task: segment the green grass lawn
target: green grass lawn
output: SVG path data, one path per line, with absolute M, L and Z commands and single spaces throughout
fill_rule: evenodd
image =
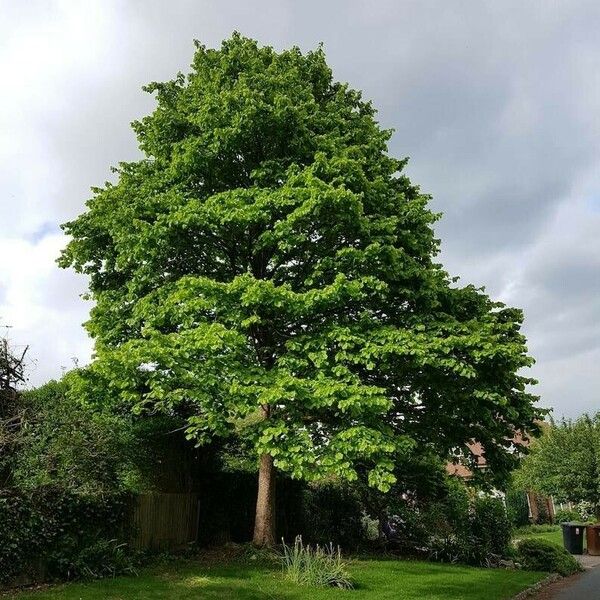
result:
M 308 598 L 316 600 L 414 600 L 494 600 L 507 599 L 545 576 L 541 573 L 492 569 L 482 569 L 422 562 L 391 560 L 364 560 L 352 562 L 350 569 L 357 589 L 349 591 L 300 587 L 286 581 L 279 567 L 267 566 L 246 561 L 223 564 L 183 561 L 145 570 L 137 577 L 124 577 L 87 583 L 76 583 L 53 587 L 33 592 L 23 592 L 9 597 L 21 600 L 101 600 L 158 599 L 181 600 L 185 599 L 296 600 Z
M 516 540 L 528 538 L 542 539 L 554 543 L 563 547 L 562 530 L 559 525 L 532 525 L 530 526 L 522 527 L 516 530 L 514 536 L 513 536 Z

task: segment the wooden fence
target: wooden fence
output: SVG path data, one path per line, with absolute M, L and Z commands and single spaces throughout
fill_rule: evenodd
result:
M 168 550 L 180 548 L 191 542 L 196 542 L 198 535 L 199 513 L 199 495 L 192 493 L 158 493 L 156 494 L 143 494 L 136 497 L 134 501 L 133 512 L 133 537 L 131 541 L 132 546 L 139 549 Z

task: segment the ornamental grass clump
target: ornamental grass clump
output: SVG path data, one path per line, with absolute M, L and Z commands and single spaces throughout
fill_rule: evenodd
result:
M 283 540 L 283 565 L 287 578 L 296 584 L 320 587 L 335 587 L 345 589 L 352 589 L 353 585 L 345 562 L 342 558 L 339 546 L 335 548 L 332 543 L 325 547 L 304 545 L 301 536 L 296 536 L 293 547 L 287 546 Z

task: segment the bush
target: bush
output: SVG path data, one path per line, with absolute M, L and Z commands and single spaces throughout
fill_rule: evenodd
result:
M 591 502 L 585 500 L 578 503 L 576 509 L 581 519 L 585 522 L 596 522 L 596 506 Z
M 526 539 L 519 542 L 517 546 L 517 560 L 524 569 L 535 571 L 555 572 L 563 576 L 571 575 L 582 570 L 581 566 L 577 560 L 563 548 L 546 540 L 532 539 Z
M 396 514 L 390 519 L 385 531 L 389 549 L 404 554 L 425 554 L 434 559 L 446 562 L 463 561 L 462 541 L 469 535 L 470 501 L 468 491 L 464 484 L 454 479 L 448 479 L 445 499 L 432 502 L 406 503 L 396 506 Z
M 404 501 L 404 505 L 396 505 L 394 517 L 388 518 L 383 529 L 387 544 L 387 549 L 403 554 L 421 555 L 436 561 L 488 566 L 497 564 L 509 554 L 512 530 L 504 504 L 500 499 L 488 496 L 475 497 L 472 490 L 459 480 L 448 479 L 446 497 L 434 502 L 424 503 Z
M 581 521 L 582 517 L 580 513 L 575 509 L 560 509 L 555 512 L 554 518 L 555 522 L 559 524 L 565 522 L 577 521 Z
M 446 524 L 452 526 L 451 532 L 441 533 L 435 530 L 427 543 L 428 559 L 442 562 L 461 563 L 483 566 L 496 566 L 505 557 L 509 554 L 511 538 L 511 527 L 503 504 L 498 498 L 482 497 L 474 500 L 467 514 L 463 514 L 460 521 Z
M 512 530 L 504 504 L 500 499 L 491 497 L 479 497 L 474 502 L 470 519 L 470 535 L 477 541 L 477 545 L 480 555 L 478 562 L 482 564 L 491 556 L 501 557 L 506 555 L 511 542 Z
M 126 544 L 120 543 L 115 539 L 99 539 L 83 547 L 72 556 L 59 554 L 55 557 L 54 564 L 58 567 L 58 571 L 68 579 L 94 579 L 106 577 L 115 577 L 119 575 L 129 575 L 136 574 L 134 555 L 129 550 Z
M 313 548 L 303 544 L 301 536 L 297 536 L 293 547 L 288 547 L 283 541 L 283 564 L 286 575 L 291 581 L 297 584 L 319 587 L 334 587 L 351 590 L 353 586 L 345 563 L 342 558 L 339 546 L 335 549 L 332 543 L 326 547 L 317 546 Z
M 504 504 L 500 499 L 487 496 L 470 499 L 464 484 L 451 486 L 449 496 L 444 503 L 429 509 L 428 525 L 429 537 L 426 543 L 429 559 L 445 562 L 459 562 L 474 565 L 482 565 L 486 566 L 498 564 L 500 560 L 508 554 L 510 546 L 512 529 Z M 437 513 L 436 519 L 431 519 L 431 512 Z
M 515 489 L 508 489 L 505 497 L 507 513 L 509 520 L 514 527 L 521 527 L 530 524 L 529 510 L 529 506 L 526 492 Z
M 111 541 L 117 535 L 127 536 L 125 525 L 130 504 L 127 496 L 119 495 L 96 497 L 81 496 L 53 487 L 45 487 L 27 493 L 5 492 L 0 493 L 0 583 L 8 583 L 20 578 L 24 583 L 38 581 L 42 579 L 70 579 L 89 575 L 93 573 L 109 573 L 125 572 L 125 548 Z
M 303 538 L 311 543 L 323 545 L 331 543 L 342 546 L 347 549 L 356 549 L 366 540 L 366 533 L 363 520 L 364 514 L 363 505 L 355 490 L 350 485 L 338 483 L 322 483 L 307 485 L 302 492 L 301 505 L 302 522 L 295 533 L 302 533 Z

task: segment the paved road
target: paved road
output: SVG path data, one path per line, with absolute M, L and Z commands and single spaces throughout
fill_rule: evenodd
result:
M 554 600 L 600 600 L 600 568 L 593 568 L 587 570 L 582 574 L 573 579 L 571 583 L 562 589 L 556 590 L 557 591 L 548 597 Z
M 600 600 L 600 557 L 596 556 L 582 555 L 576 557 L 585 569 L 584 573 L 560 580 L 543 589 L 539 594 L 535 596 L 535 600 Z

